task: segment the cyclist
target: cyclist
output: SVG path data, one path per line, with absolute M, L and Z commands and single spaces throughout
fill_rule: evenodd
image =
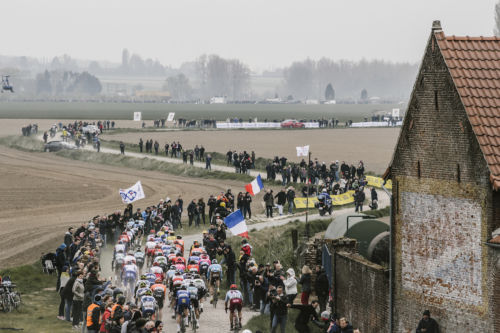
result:
M 190 272 L 199 274 L 200 272 L 199 265 L 196 264 L 195 260 L 190 260 L 189 265 L 187 267 L 187 271 L 191 271 Z
M 204 254 L 202 254 L 198 263 L 200 270 L 200 275 L 205 276 L 205 279 L 209 267 L 211 264 L 211 262 L 208 255 Z
M 177 332 L 180 332 L 180 325 L 182 317 L 183 312 L 185 316 L 184 321 L 185 326 L 188 326 L 189 311 L 190 305 L 190 294 L 187 290 L 186 286 L 182 285 L 178 291 L 176 293 L 176 298 L 175 309 L 177 313 L 177 323 L 178 325 Z
M 175 305 L 176 298 L 177 292 L 183 284 L 184 280 L 184 279 L 181 274 L 181 272 L 177 270 L 172 280 L 172 285 L 173 289 L 172 290 L 174 298 L 173 296 L 172 299 L 172 307 L 176 306 Z M 172 319 L 176 318 L 175 317 L 175 310 L 174 310 Z
M 176 256 L 175 249 L 171 248 L 170 251 L 170 252 L 167 258 L 168 258 L 168 262 L 172 264 L 175 264 Z
M 148 282 L 149 280 L 150 285 L 153 285 L 156 279 L 157 278 L 155 274 L 151 272 L 150 268 L 146 273 L 145 275 L 147 280 Z
M 128 261 L 122 270 L 121 279 L 123 282 L 125 289 L 126 291 L 129 284 L 131 289 L 135 285 L 135 281 L 137 276 L 137 266 L 130 261 Z
M 155 234 L 154 230 L 151 230 L 149 235 L 148 235 L 147 239 L 148 243 L 149 241 L 153 241 L 153 243 L 155 238 Z
M 169 287 L 170 292 L 171 291 L 173 290 L 173 286 L 172 284 L 174 275 L 176 270 L 174 265 L 171 265 L 169 270 L 166 273 L 166 280 L 167 278 L 166 285 L 170 286 Z
M 164 256 L 167 257 L 171 248 L 170 245 L 164 244 L 161 247 L 162 251 Z
M 178 264 L 183 264 L 185 267 L 186 263 L 186 259 L 182 257 L 182 252 L 178 252 L 176 255 L 175 263 Z
M 128 262 L 130 261 L 134 263 L 136 266 L 136 261 L 135 254 L 133 250 L 129 250 L 127 254 L 124 259 L 124 262 Z
M 163 252 L 161 255 L 157 255 L 154 260 L 154 263 L 158 263 L 160 267 L 161 267 L 164 273 L 166 272 L 168 267 L 167 259 L 164 255 L 163 257 Z
M 140 246 L 136 248 L 138 249 L 137 250 L 134 255 L 136 259 L 136 263 L 138 267 L 140 275 L 141 273 L 142 275 L 142 270 L 144 263 L 144 254 L 141 250 Z
M 182 254 L 184 251 L 184 240 L 182 240 L 182 236 L 180 235 L 178 235 L 176 240 L 174 241 L 174 245 L 180 245 L 183 247 L 179 250 Z
M 233 324 L 234 314 L 235 310 L 238 310 L 239 326 L 240 330 L 242 327 L 241 323 L 242 315 L 242 309 L 243 297 L 240 291 L 237 290 L 237 286 L 234 284 L 232 284 L 229 291 L 227 292 L 225 300 L 225 309 L 227 312 L 228 306 L 229 301 L 230 317 L 229 315 L 230 323 L 230 331 L 234 331 Z
M 204 281 L 200 278 L 200 275 L 196 274 L 193 276 L 193 280 L 194 284 L 198 289 L 198 295 L 200 302 L 199 306 L 200 310 L 200 313 L 204 312 L 203 311 L 203 298 L 205 294 L 206 290 L 206 286 Z
M 151 241 L 149 237 L 148 240 L 146 243 L 144 252 L 147 254 L 147 265 L 149 266 L 151 265 L 153 261 L 153 257 L 156 245 L 156 244 L 152 239 Z
M 191 306 L 194 307 L 195 311 L 196 319 L 196 327 L 199 328 L 199 293 L 198 289 L 195 285 L 193 280 L 192 279 L 187 287 L 187 291 L 189 292 Z
M 217 291 L 220 295 L 219 285 L 220 287 L 220 282 L 222 279 L 222 268 L 218 263 L 216 259 L 214 259 L 208 269 L 207 275 L 208 281 L 209 279 L 210 290 L 210 294 L 212 295 L 210 304 L 211 303 L 212 304 L 213 299 L 214 289 L 213 291 L 215 284 L 217 287 Z
M 145 275 L 141 275 L 137 283 L 136 282 L 135 293 L 136 293 L 142 282 L 146 283 L 146 286 L 149 288 L 151 285 L 149 281 L 147 279 Z
M 140 308 L 142 313 L 142 318 L 146 318 L 147 319 L 150 315 L 153 317 L 155 313 L 156 306 L 156 302 L 154 297 L 152 295 L 152 291 L 148 289 L 145 293 L 141 298 L 140 304 Z
M 155 262 L 151 268 L 150 270 L 155 276 L 155 280 L 158 279 L 164 280 L 164 273 L 161 267 L 160 267 L 158 262 Z
M 117 253 L 113 256 L 112 265 L 112 270 L 116 271 L 115 272 L 115 286 L 117 283 L 117 279 L 118 275 L 121 275 L 122 268 L 124 261 L 125 255 L 123 254 L 123 250 L 119 249 Z
M 165 285 L 164 286 L 161 279 L 157 279 L 155 284 L 151 287 L 151 290 L 156 301 L 156 303 L 159 309 L 158 314 L 159 312 L 159 318 L 154 318 L 157 320 L 162 320 L 162 311 L 166 296 L 167 291 Z
M 199 243 L 196 239 L 193 243 L 194 244 L 190 247 L 190 251 L 194 250 L 193 249 L 193 248 L 198 247 L 199 247 Z
M 141 281 L 139 287 L 136 291 L 136 295 L 135 300 L 136 298 L 136 305 L 140 299 L 141 301 L 142 296 L 144 296 L 146 291 L 149 290 L 151 290 L 149 286 L 145 281 Z
M 121 249 L 123 254 L 123 252 L 125 252 L 126 247 L 120 239 L 117 243 L 117 245 L 115 245 L 114 250 L 114 254 L 118 253 Z

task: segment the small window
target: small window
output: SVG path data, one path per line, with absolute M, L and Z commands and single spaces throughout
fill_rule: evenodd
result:
M 421 168 L 419 160 L 417 163 L 417 172 L 418 178 L 421 178 Z
M 435 107 L 436 111 L 439 111 L 438 95 L 438 91 L 435 91 L 434 93 L 434 97 Z
M 461 165 L 457 164 L 457 181 L 459 182 L 461 181 L 460 172 L 460 166 Z

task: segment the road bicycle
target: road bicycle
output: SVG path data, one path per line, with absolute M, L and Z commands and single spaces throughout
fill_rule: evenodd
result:
M 196 333 L 196 328 L 197 330 L 196 324 L 197 326 L 196 317 L 196 312 L 194 308 L 194 306 L 191 306 L 189 315 L 190 315 L 189 321 L 190 321 L 192 328 L 193 332 Z
M 19 292 L 13 292 L 12 290 L 18 286 L 10 283 L 10 282 L 5 282 L 1 285 L 2 291 L 0 298 L 0 302 L 5 313 L 10 313 L 13 307 L 19 311 L 22 305 L 21 302 L 21 297 Z

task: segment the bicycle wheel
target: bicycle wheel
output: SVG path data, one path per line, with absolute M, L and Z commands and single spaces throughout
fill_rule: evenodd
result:
M 15 292 L 12 297 L 13 301 L 14 301 L 14 305 L 15 309 L 19 311 L 21 308 L 21 297 L 19 292 Z
M 235 315 L 235 321 L 234 332 L 237 333 L 238 333 L 240 329 L 239 326 L 239 320 L 238 313 L 235 311 L 234 317 Z
M 10 299 L 10 294 L 5 294 L 3 300 L 3 304 L 4 312 L 6 313 L 10 313 L 12 310 L 12 305 Z
M 190 310 L 192 311 L 191 315 L 192 321 L 192 329 L 194 333 L 196 333 L 196 318 L 195 311 L 194 309 Z
M 184 311 L 181 317 L 181 332 L 184 333 L 186 332 L 185 322 L 184 319 L 185 318 Z

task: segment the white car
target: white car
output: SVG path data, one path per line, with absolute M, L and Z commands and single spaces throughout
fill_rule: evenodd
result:
M 324 103 L 325 105 L 336 104 L 336 101 L 334 100 L 330 100 L 328 101 L 327 101 Z

